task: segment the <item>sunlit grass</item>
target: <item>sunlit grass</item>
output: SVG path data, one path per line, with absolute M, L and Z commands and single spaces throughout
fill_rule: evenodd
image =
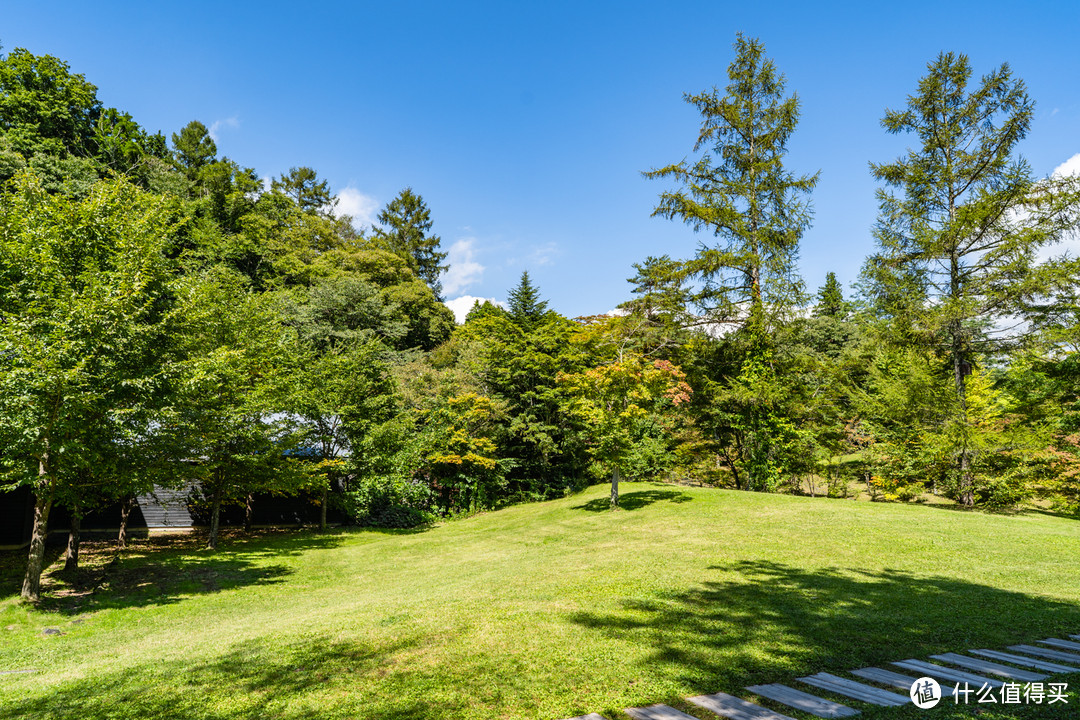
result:
M 626 484 L 622 512 L 607 512 L 603 485 L 571 498 L 484 514 L 418 533 L 342 531 L 323 536 L 300 531 L 228 537 L 217 554 L 203 550 L 195 538 L 138 544 L 116 561 L 105 549 L 90 552 L 78 577 L 63 578 L 54 563 L 40 609 L 16 603 L 18 558 L 6 558 L 0 605 L 0 670 L 35 669 L 38 673 L 0 676 L 0 718 L 111 718 L 523 718 L 553 720 L 596 710 L 618 719 L 618 709 L 720 691 L 746 696 L 741 687 L 760 682 L 790 682 L 797 676 L 975 647 L 995 647 L 1080 630 L 1080 528 L 1075 521 L 1042 514 L 999 516 L 922 507 L 754 494 L 647 484 Z M 882 717 L 908 717 L 907 711 L 889 709 Z M 61 636 L 42 636 L 45 627 L 59 628 Z

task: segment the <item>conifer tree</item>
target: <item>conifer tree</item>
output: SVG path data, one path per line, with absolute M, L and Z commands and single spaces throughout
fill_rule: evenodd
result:
M 1038 262 L 1038 250 L 1058 240 L 1075 223 L 1077 196 L 1074 182 L 1050 180 L 1036 182 L 1027 163 L 1013 152 L 1030 128 L 1034 107 L 1022 80 L 1015 78 L 1005 63 L 969 88 L 972 70 L 966 55 L 943 52 L 937 57 L 902 110 L 887 110 L 881 123 L 889 133 L 914 133 L 919 145 L 892 163 L 870 165 L 873 175 L 887 186 L 878 191 L 880 212 L 875 234 L 881 251 L 869 259 L 864 271 L 880 304 L 910 340 L 935 347 L 947 358 L 954 394 L 947 432 L 954 440 L 959 499 L 965 506 L 974 504 L 977 423 L 969 411 L 968 379 L 981 360 L 1017 339 L 1010 330 L 1024 325 L 1016 321 L 1031 301 L 1072 280 L 1067 265 Z
M 540 299 L 540 291 L 531 281 L 527 270 L 522 273 L 519 284 L 509 292 L 508 301 L 508 310 L 510 317 L 514 323 L 523 328 L 527 329 L 537 325 L 547 310 L 547 302 Z
M 794 274 L 800 236 L 810 223 L 810 203 L 803 198 L 815 187 L 818 174 L 795 176 L 783 167 L 788 141 L 798 121 L 798 96 L 785 96 L 786 79 L 765 56 L 762 42 L 739 35 L 735 43 L 736 57 L 728 68 L 729 83 L 723 96 L 718 88 L 683 98 L 699 110 L 704 120 L 693 150 L 705 152 L 691 165 L 686 160 L 644 173 L 646 178 L 673 178 L 682 188 L 663 192 L 653 214 L 670 219 L 680 219 L 696 231 L 708 233 L 715 239 L 704 239 L 696 257 L 685 265 L 685 271 L 704 282 L 695 300 L 708 313 L 710 322 L 732 322 L 738 325 L 766 322 L 765 316 L 784 312 L 796 301 L 802 284 Z
M 844 300 L 841 285 L 837 280 L 834 272 L 828 272 L 825 283 L 817 292 L 817 303 L 814 308 L 814 316 L 829 317 L 841 319 L 847 314 L 847 304 Z
M 774 359 L 774 328 L 802 302 L 802 284 L 796 272 L 799 239 L 811 220 L 808 196 L 817 183 L 817 174 L 796 176 L 783 167 L 788 141 L 798 121 L 798 97 L 785 95 L 786 79 L 765 56 L 762 42 L 739 35 L 734 45 L 736 55 L 728 70 L 729 82 L 723 95 L 719 89 L 684 96 L 704 117 L 694 151 L 703 153 L 695 163 L 681 162 L 644 173 L 647 178 L 676 180 L 681 188 L 663 192 L 653 214 L 679 220 L 711 237 L 702 240 L 697 256 L 683 264 L 682 274 L 699 282 L 700 289 L 693 298 L 704 324 L 731 324 L 741 331 L 734 336 L 742 356 L 736 376 L 725 378 L 724 394 L 714 402 L 725 407 L 723 426 L 714 433 L 730 438 L 733 473 L 745 472 L 750 489 L 771 490 L 777 486 L 788 460 L 802 451 L 792 450 L 793 425 L 781 406 L 787 394 L 778 382 Z
M 441 264 L 448 255 L 444 252 L 439 252 L 441 237 L 430 233 L 433 225 L 429 210 L 422 197 L 407 187 L 377 215 L 380 226 L 374 228 L 374 239 L 377 244 L 403 258 L 414 272 L 432 289 L 438 299 L 442 300 L 442 288 L 440 277 L 447 267 Z

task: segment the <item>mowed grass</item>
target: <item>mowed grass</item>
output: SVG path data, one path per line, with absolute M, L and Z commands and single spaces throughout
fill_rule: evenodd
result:
M 627 482 L 621 512 L 607 512 L 605 485 L 566 499 L 488 513 L 415 533 L 344 530 L 325 535 L 297 531 L 228 537 L 216 554 L 202 549 L 196 537 L 141 541 L 117 559 L 103 548 L 90 552 L 78 577 L 63 579 L 58 558 L 48 574 L 47 598 L 35 609 L 16 602 L 23 553 L 5 558 L 0 590 L 0 671 L 31 670 L 37 673 L 0 675 L 0 718 L 192 718 L 534 719 L 554 720 L 594 711 L 619 719 L 621 708 L 665 701 L 685 709 L 684 696 L 721 691 L 747 697 L 746 684 L 793 681 L 801 675 L 980 647 L 992 648 L 1080 631 L 1080 524 L 1047 514 L 991 515 L 925 507 L 767 495 Z M 988 708 L 983 717 L 1066 717 L 1080 702 L 1074 695 L 1069 710 Z M 877 710 L 854 702 L 868 717 L 923 718 L 915 708 Z M 938 707 L 935 718 L 968 711 Z M 43 636 L 43 628 L 58 628 L 63 635 Z

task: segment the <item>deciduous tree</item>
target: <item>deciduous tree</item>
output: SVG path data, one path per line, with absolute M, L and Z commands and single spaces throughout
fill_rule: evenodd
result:
M 102 478 L 91 470 L 101 467 L 106 438 L 118 438 L 123 415 L 135 412 L 152 400 L 160 372 L 161 331 L 166 303 L 168 221 L 159 198 L 144 194 L 123 181 L 100 183 L 83 202 L 46 193 L 35 178 L 22 174 L 0 196 L 0 406 L 0 452 L 8 481 L 32 486 L 36 497 L 34 527 L 22 597 L 28 600 L 38 600 L 49 512 L 62 482 L 75 476 Z

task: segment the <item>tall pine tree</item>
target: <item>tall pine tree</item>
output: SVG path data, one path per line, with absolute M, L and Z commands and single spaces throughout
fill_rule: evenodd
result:
M 432 289 L 438 299 L 442 300 L 442 288 L 440 277 L 447 267 L 441 264 L 448 255 L 444 252 L 439 252 L 441 237 L 430 233 L 433 225 L 429 210 L 422 197 L 407 187 L 378 214 L 377 219 L 380 225 L 374 228 L 374 239 L 377 244 L 403 258 L 414 272 Z

